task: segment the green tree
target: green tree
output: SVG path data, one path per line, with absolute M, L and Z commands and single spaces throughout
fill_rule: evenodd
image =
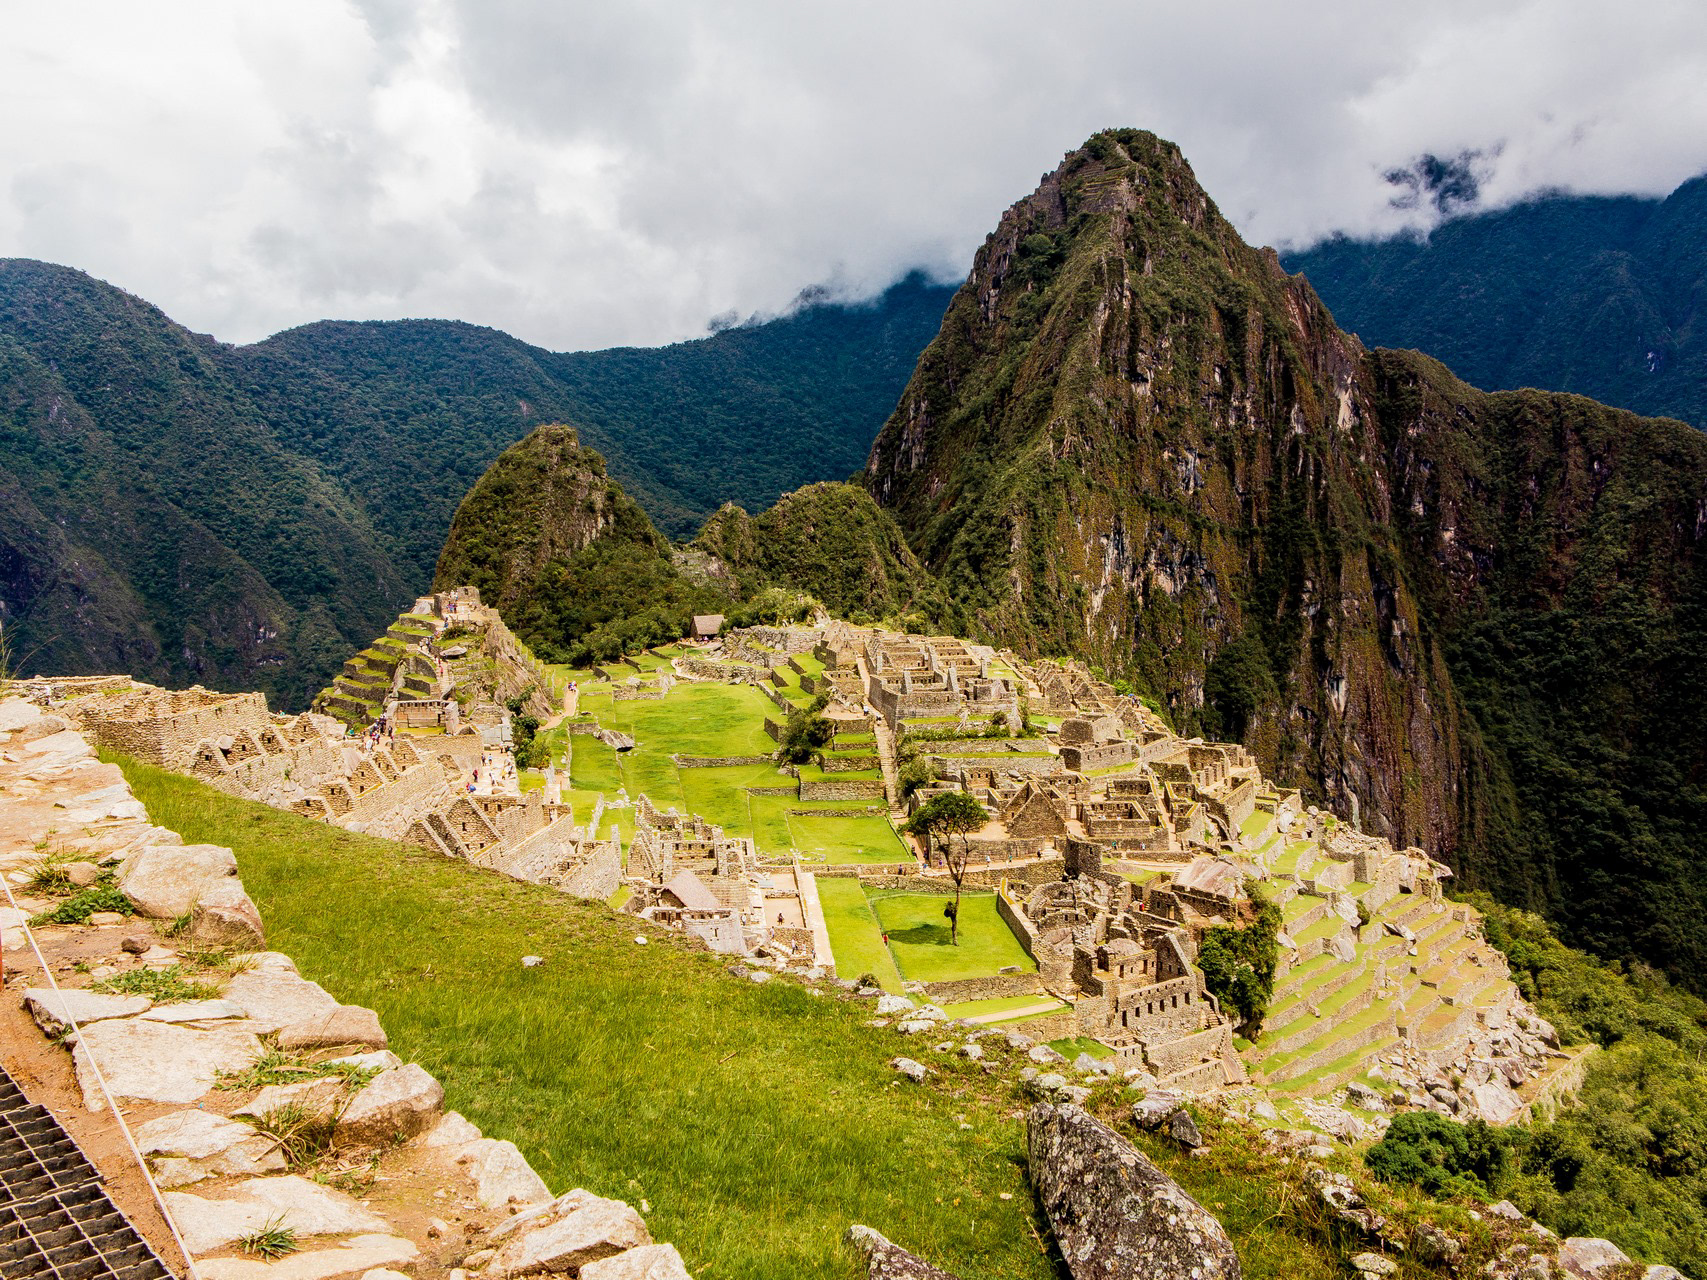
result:
M 809 761 L 833 740 L 836 727 L 821 714 L 824 699 L 817 699 L 810 708 L 797 709 L 789 714 L 779 741 L 779 758 L 783 763 L 801 764 Z
M 964 791 L 949 791 L 933 797 L 914 816 L 906 828 L 924 841 L 928 850 L 932 836 L 944 837 L 944 862 L 955 887 L 955 898 L 951 907 L 945 910 L 951 922 L 951 945 L 958 945 L 958 921 L 963 885 L 969 862 L 969 834 L 983 827 L 989 818 L 981 803 Z M 959 851 L 955 850 L 953 838 L 957 834 L 961 837 Z
M 1246 926 L 1216 926 L 1205 931 L 1197 960 L 1209 990 L 1217 997 L 1223 1010 L 1236 1013 L 1240 1032 L 1252 1041 L 1259 1035 L 1272 993 L 1278 958 L 1278 937 L 1282 920 L 1281 910 L 1252 886 L 1248 890 L 1255 916 Z

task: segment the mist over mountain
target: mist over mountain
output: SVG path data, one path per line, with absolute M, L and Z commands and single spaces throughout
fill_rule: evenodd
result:
M 1666 197 L 1546 195 L 1492 212 L 1462 214 L 1444 221 L 1424 239 L 1409 237 L 1370 241 L 1336 238 L 1282 258 L 1289 270 L 1304 272 L 1341 325 L 1372 345 L 1418 349 L 1441 360 L 1471 384 L 1490 390 L 1530 386 L 1574 392 L 1641 413 L 1670 416 L 1707 428 L 1707 338 L 1702 322 L 1707 299 L 1707 176 L 1686 182 Z

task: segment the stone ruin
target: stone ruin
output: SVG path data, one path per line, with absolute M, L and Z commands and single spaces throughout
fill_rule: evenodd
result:
M 1176 921 L 1146 912 L 1132 885 L 1114 874 L 1094 873 L 1040 885 L 1022 897 L 1005 884 L 998 897 L 998 908 L 1038 964 L 1040 980 L 1052 990 L 1071 994 L 1070 1034 L 1092 1038 L 1112 1049 L 1123 1065 L 1144 1067 L 1166 1087 L 1213 1090 L 1242 1084 L 1247 1077 L 1233 1044 L 1233 1029 L 1195 966 L 1196 944 L 1191 931 Z
M 715 952 L 745 955 L 763 954 L 809 966 L 815 962 L 815 947 L 794 869 L 762 868 L 751 838 L 726 836 L 722 829 L 695 816 L 657 810 L 643 793 L 636 802 L 635 827 L 629 850 L 629 877 L 623 882 L 632 892 L 623 909 L 633 914 L 677 928 L 701 939 Z
M 598 813 L 584 830 L 559 797 L 521 796 L 507 762 L 510 739 L 508 710 L 476 699 L 465 716 L 457 699 L 457 663 L 478 663 L 487 692 L 546 684 L 537 664 L 470 587 L 425 598 L 398 622 L 429 619 L 435 638 L 453 627 L 472 629 L 470 642 L 456 655 L 442 658 L 425 640 L 400 647 L 382 711 L 400 732 L 386 738 L 352 737 L 345 721 L 315 711 L 293 716 L 269 713 L 263 694 L 165 690 L 120 678 L 89 682 L 37 682 L 25 691 L 35 702 L 69 716 L 102 747 L 198 778 L 219 790 L 356 832 L 401 841 L 583 897 L 606 899 L 622 879 L 620 844 L 597 836 Z M 425 692 L 433 698 L 397 696 Z

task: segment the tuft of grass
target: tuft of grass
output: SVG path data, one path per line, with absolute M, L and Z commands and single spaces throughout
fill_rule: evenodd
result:
M 93 984 L 92 989 L 103 993 L 128 995 L 145 995 L 162 1004 L 217 998 L 220 993 L 219 986 L 189 977 L 180 964 L 176 964 L 159 969 L 137 968 L 100 980 Z
M 28 888 L 39 893 L 55 895 L 74 893 L 76 887 L 64 869 L 66 864 L 77 859 L 74 854 L 62 851 L 48 854 L 31 868 L 31 876 Z
M 241 1251 L 269 1261 L 285 1257 L 298 1251 L 300 1247 L 295 1229 L 285 1225 L 282 1216 L 270 1220 L 258 1230 L 240 1238 L 236 1243 Z
M 31 918 L 31 926 L 51 924 L 84 924 L 95 912 L 118 912 L 130 917 L 135 910 L 127 897 L 107 877 L 103 882 L 83 889 L 54 907 Z
M 277 1085 L 293 1084 L 320 1078 L 339 1077 L 352 1092 L 367 1085 L 379 1072 L 352 1064 L 329 1061 L 314 1062 L 300 1055 L 270 1047 L 254 1063 L 240 1071 L 222 1071 L 217 1074 L 215 1087 L 224 1090 L 245 1090 Z
M 274 1108 L 252 1121 L 253 1127 L 259 1132 L 273 1139 L 290 1170 L 297 1171 L 313 1165 L 329 1152 L 337 1115 L 311 1109 L 299 1101 Z

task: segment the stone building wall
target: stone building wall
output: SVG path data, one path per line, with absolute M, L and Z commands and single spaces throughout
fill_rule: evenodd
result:
M 826 777 L 818 779 L 801 778 L 799 789 L 799 797 L 802 802 L 842 800 L 875 799 L 884 797 L 884 787 L 881 779 L 846 779 Z
M 92 734 L 99 748 L 124 754 L 161 768 L 185 772 L 193 761 L 197 745 L 204 739 L 235 735 L 245 730 L 258 732 L 272 724 L 263 693 L 223 694 L 196 687 L 185 691 L 145 689 L 125 694 L 76 700 L 65 707 L 81 728 Z

